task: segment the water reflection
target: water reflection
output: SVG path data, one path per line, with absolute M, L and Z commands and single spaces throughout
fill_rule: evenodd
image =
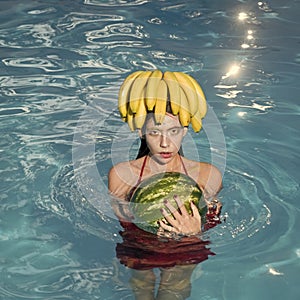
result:
M 195 1 L 178 4 L 169 1 L 109 0 L 87 0 L 68 6 L 68 1 L 2 1 L 0 40 L 2 48 L 0 85 L 1 93 L 1 165 L 2 169 L 1 220 L 1 276 L 0 298 L 7 299 L 56 299 L 60 298 L 85 299 L 127 299 L 133 296 L 128 286 L 128 270 L 115 261 L 114 245 L 118 242 L 118 224 L 99 216 L 77 189 L 71 163 L 72 140 L 78 121 L 88 123 L 88 119 L 80 119 L 80 115 L 87 106 L 98 100 L 93 108 L 103 120 L 115 109 L 116 97 L 101 98 L 101 91 L 134 69 L 160 66 L 192 73 L 202 80 L 208 93 L 210 103 L 214 104 L 225 130 L 228 147 L 228 167 L 225 174 L 224 193 L 226 222 L 210 233 L 213 251 L 223 255 L 216 255 L 205 264 L 205 274 L 193 285 L 194 299 L 205 298 L 224 299 L 241 299 L 249 292 L 249 297 L 260 299 L 262 295 L 252 295 L 257 291 L 262 291 L 264 287 L 255 285 L 255 280 L 265 286 L 266 275 L 288 283 L 287 298 L 295 290 L 300 251 L 296 230 L 299 226 L 297 164 L 299 157 L 296 145 L 299 140 L 296 126 L 299 109 L 297 101 L 300 54 L 297 53 L 298 7 L 295 1 L 287 1 L 282 5 L 260 1 L 238 11 L 228 2 L 212 1 L 205 4 Z M 96 159 L 108 168 L 110 155 L 109 140 L 120 126 L 114 116 L 100 134 L 91 136 L 97 140 Z M 230 267 L 219 270 L 225 261 Z M 215 287 L 222 285 L 220 295 Z M 118 269 L 124 278 L 118 279 Z M 239 285 L 244 290 L 239 293 Z
M 240 12 L 238 15 L 238 20 L 243 21 L 248 18 L 248 14 L 244 12 Z
M 62 30 L 74 30 L 77 26 L 85 24 L 102 24 L 102 22 L 111 22 L 120 21 L 124 20 L 124 17 L 120 15 L 108 14 L 83 13 L 77 13 L 73 12 L 68 14 L 64 17 L 60 19 L 58 23 L 58 27 Z
M 129 1 L 119 0 L 110 0 L 103 2 L 105 1 L 97 0 L 84 0 L 84 4 L 88 5 L 99 6 L 107 6 L 111 7 L 118 6 L 135 6 L 142 5 L 148 2 L 148 0 L 133 0 Z
M 221 79 L 226 79 L 232 76 L 234 76 L 238 74 L 240 70 L 240 66 L 236 64 L 233 64 L 229 69 L 227 73 L 221 77 L 223 78 Z

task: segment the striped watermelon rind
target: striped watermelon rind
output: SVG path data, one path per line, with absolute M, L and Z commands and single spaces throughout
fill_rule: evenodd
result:
M 167 198 L 174 207 L 178 207 L 174 199 L 174 195 L 178 195 L 180 199 L 185 205 L 188 212 L 191 213 L 190 202 L 192 201 L 198 208 L 204 222 L 206 211 L 206 204 L 202 196 L 202 192 L 195 181 L 185 174 L 174 172 L 167 172 L 154 175 L 142 181 L 137 187 L 130 201 L 130 206 L 134 219 L 135 224 L 140 228 L 148 232 L 157 233 L 159 226 L 157 221 L 163 218 L 161 211 L 161 208 L 165 208 L 164 202 Z

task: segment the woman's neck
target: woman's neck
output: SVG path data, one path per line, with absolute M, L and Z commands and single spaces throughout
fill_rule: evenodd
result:
M 181 158 L 179 154 L 178 154 L 172 158 L 170 161 L 165 164 L 160 163 L 158 160 L 156 160 L 154 156 L 150 155 L 148 155 L 149 158 L 147 164 L 147 168 L 149 173 L 153 174 L 167 172 L 182 172 L 182 162 Z

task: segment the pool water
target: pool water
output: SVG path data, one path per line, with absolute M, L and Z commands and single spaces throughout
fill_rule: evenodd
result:
M 222 223 L 205 234 L 215 255 L 198 265 L 193 273 L 191 299 L 219 300 L 286 299 L 293 300 L 300 299 L 299 276 L 300 271 L 299 136 L 299 65 L 300 61 L 299 18 L 300 2 L 295 0 L 262 2 L 250 1 L 201 1 L 91 0 L 41 1 L 1 0 L 0 19 L 0 92 L 1 151 L 0 260 L 0 299 L 134 299 L 129 283 L 131 270 L 120 264 L 115 253 L 116 244 L 122 240 L 119 234 L 121 228 L 113 213 L 107 196 L 107 173 L 111 166 L 120 161 L 134 158 L 138 147 L 138 139 L 119 118 L 117 107 L 117 93 L 122 80 L 130 73 L 138 69 L 161 69 L 187 72 L 200 82 L 207 96 L 210 108 L 201 133 L 195 134 L 191 129 L 183 146 L 186 157 L 213 162 L 224 174 L 223 189 L 220 194 L 223 204 Z

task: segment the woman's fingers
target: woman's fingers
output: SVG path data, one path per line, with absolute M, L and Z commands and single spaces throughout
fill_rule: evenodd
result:
M 164 202 L 165 206 L 170 213 L 174 216 L 175 219 L 179 217 L 180 215 L 178 208 L 174 207 L 170 202 L 171 201 L 165 200 Z M 164 209 L 166 214 L 168 214 L 166 210 L 166 209 Z
M 179 211 L 180 209 L 181 215 L 186 216 L 188 215 L 188 212 L 184 204 L 177 195 L 174 195 L 174 200 L 176 201 Z
M 164 230 L 181 234 L 193 234 L 201 232 L 201 217 L 198 209 L 196 205 L 191 201 L 190 205 L 192 213 L 190 214 L 187 210 L 184 204 L 178 196 L 174 196 L 174 198 L 178 207 L 176 208 L 166 199 L 165 204 L 166 208 L 162 208 L 162 215 L 164 216 L 164 220 L 158 222 L 163 230 Z
M 171 214 L 164 208 L 161 209 L 162 214 L 164 217 L 169 223 L 173 221 L 171 220 L 175 220 L 174 219 L 172 216 L 173 213 Z M 175 210 L 174 213 L 175 215 Z
M 184 204 L 177 195 L 173 195 L 175 196 L 173 197 L 176 202 L 177 206 L 177 208 L 172 205 L 168 200 L 165 200 L 165 205 L 168 209 L 173 215 L 176 219 L 179 215 L 187 216 L 188 214 L 188 213 Z
M 159 220 L 160 229 L 161 227 L 162 229 L 161 231 L 161 228 L 158 232 L 161 234 L 162 234 L 164 230 L 168 231 L 169 232 L 173 232 L 171 231 L 175 232 L 175 228 L 172 226 L 166 224 L 163 220 Z
M 193 202 L 190 202 L 190 204 L 193 216 L 194 217 L 198 220 L 199 220 L 201 226 L 201 216 L 197 207 Z

